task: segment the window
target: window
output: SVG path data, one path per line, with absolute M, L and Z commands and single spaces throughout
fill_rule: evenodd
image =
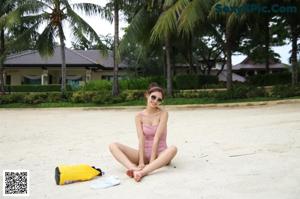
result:
M 112 81 L 113 80 L 113 76 L 111 75 L 103 75 L 102 78 L 102 80 L 107 80 Z
M 103 75 L 102 78 L 102 80 L 106 80 L 113 81 L 113 75 Z M 118 80 L 120 80 L 124 78 L 122 76 L 118 76 Z
M 74 75 L 72 76 L 68 76 L 66 77 L 66 81 L 67 85 L 70 85 L 72 87 L 79 87 L 80 85 L 80 81 L 82 81 L 82 76 L 78 75 Z
M 12 76 L 8 75 L 6 77 L 6 83 L 5 81 L 6 85 L 11 85 L 11 77 Z
M 41 76 L 33 75 L 25 75 L 27 76 L 23 76 L 23 79 L 22 84 L 31 84 L 40 85 L 41 83 Z

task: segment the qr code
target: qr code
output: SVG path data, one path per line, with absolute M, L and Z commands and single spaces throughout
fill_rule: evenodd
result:
M 3 173 L 3 188 L 4 188 L 3 192 L 3 196 L 29 196 L 29 171 L 27 170 L 4 170 Z

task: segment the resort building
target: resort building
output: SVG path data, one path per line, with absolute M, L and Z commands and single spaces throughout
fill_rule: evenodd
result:
M 4 63 L 5 71 L 5 83 L 8 85 L 35 84 L 45 85 L 52 84 L 61 84 L 61 50 L 59 46 L 55 48 L 53 56 L 46 58 L 41 57 L 37 50 L 29 50 L 8 56 Z M 110 51 L 107 56 L 103 55 L 99 50 L 74 50 L 67 48 L 65 48 L 67 74 L 66 75 L 67 84 L 80 84 L 91 80 L 102 79 L 112 80 L 113 76 L 113 57 Z M 126 64 L 122 62 L 119 65 L 119 76 L 121 77 L 125 75 Z
M 55 47 L 53 56 L 46 58 L 41 57 L 37 50 L 29 50 L 8 56 L 5 62 L 4 61 L 5 72 L 4 76 L 6 85 L 38 84 L 40 85 L 57 84 L 61 84 L 61 50 L 59 46 Z M 76 50 L 65 48 L 67 74 L 66 75 L 67 84 L 72 85 L 80 85 L 92 80 L 98 80 L 100 79 L 113 80 L 113 58 L 111 50 L 105 57 L 99 50 Z M 265 73 L 265 63 L 256 63 L 248 57 L 240 63 L 232 66 L 232 80 L 234 81 L 245 82 L 247 76 Z M 222 64 L 219 62 L 214 64 L 209 73 L 211 75 L 218 75 L 219 81 L 226 81 L 226 64 L 223 70 L 224 71 L 220 72 Z M 274 73 L 281 72 L 288 69 L 286 65 L 270 59 L 269 72 Z M 190 68 L 188 64 L 175 64 L 174 74 L 189 74 L 188 72 Z M 128 65 L 124 62 L 119 63 L 119 79 L 128 75 L 127 71 Z M 200 74 L 201 68 L 205 67 L 203 62 L 197 67 L 198 74 Z

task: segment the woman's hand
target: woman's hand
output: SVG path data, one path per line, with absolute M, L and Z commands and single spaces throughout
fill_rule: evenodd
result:
M 145 166 L 145 164 L 144 163 L 140 163 L 138 166 L 138 168 L 142 170 Z

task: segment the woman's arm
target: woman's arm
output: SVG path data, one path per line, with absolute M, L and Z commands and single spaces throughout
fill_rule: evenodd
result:
M 154 161 L 157 157 L 157 153 L 159 142 L 159 141 L 161 137 L 165 131 L 167 126 L 168 116 L 168 112 L 166 111 L 164 111 L 161 116 L 160 121 L 155 134 L 153 142 L 152 151 L 151 155 L 150 162 Z
M 144 166 L 144 137 L 143 132 L 141 119 L 139 114 L 137 114 L 135 118 L 136 127 L 138 136 L 139 144 L 138 150 L 139 152 L 139 166 Z

